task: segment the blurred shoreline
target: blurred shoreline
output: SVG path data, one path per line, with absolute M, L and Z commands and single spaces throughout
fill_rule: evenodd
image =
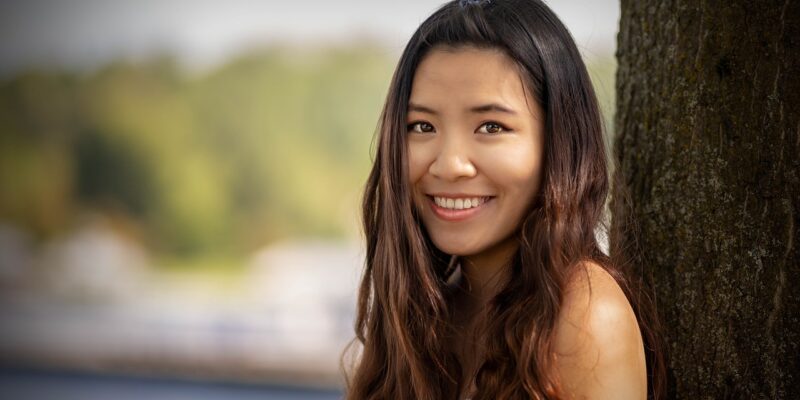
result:
M 114 373 L 106 371 L 93 372 L 39 368 L 9 367 L 0 364 L 0 393 L 5 398 L 12 398 L 16 400 L 29 400 L 56 399 L 105 400 L 111 397 L 118 400 L 129 399 L 158 398 L 202 400 L 220 399 L 233 400 L 255 399 L 262 400 L 318 400 L 341 399 L 342 391 L 337 389 L 297 386 L 282 383 L 248 382 L 200 379 L 164 376 L 148 376 Z
M 131 263 L 138 250 L 101 224 L 87 227 L 74 233 L 71 239 L 52 245 L 46 256 L 26 255 L 34 265 L 44 259 L 49 265 L 28 268 L 14 275 L 14 282 L 0 281 L 4 289 L 0 295 L 0 365 L 13 368 L 22 367 L 147 376 L 163 376 L 232 382 L 286 384 L 308 387 L 339 388 L 343 385 L 340 357 L 352 334 L 357 279 L 363 260 L 358 244 L 333 240 L 309 239 L 276 242 L 253 254 L 240 271 L 235 281 L 222 284 L 217 280 L 198 277 L 195 273 L 166 272 L 150 267 L 143 258 Z

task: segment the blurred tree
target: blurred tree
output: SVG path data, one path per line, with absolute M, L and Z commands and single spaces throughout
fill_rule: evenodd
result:
M 64 75 L 29 71 L 11 80 L 0 83 L 0 221 L 24 227 L 36 237 L 46 237 L 59 233 L 68 221 L 73 208 L 70 169 L 71 161 L 69 143 L 76 116 L 73 108 L 76 83 L 75 79 Z
M 119 138 L 90 131 L 78 135 L 75 141 L 73 152 L 75 159 L 74 171 L 77 200 L 81 203 L 101 208 L 107 207 L 118 208 L 135 218 L 145 218 L 152 207 L 150 197 L 153 193 L 151 173 L 144 162 L 144 158 L 129 150 L 125 143 L 120 143 Z
M 671 377 L 669 398 L 694 399 L 800 399 L 800 272 L 800 80 L 800 3 L 785 1 L 733 2 L 719 1 L 688 2 L 653 0 L 622 0 L 618 53 L 616 139 L 619 184 L 615 189 L 613 242 L 633 247 L 641 272 L 654 281 L 659 311 L 664 319 Z M 630 194 L 630 208 L 623 207 L 624 193 Z M 625 230 L 631 220 L 639 228 Z
M 274 240 L 294 236 L 342 236 L 354 230 L 344 207 L 358 208 L 356 198 L 369 167 L 369 147 L 394 61 L 377 47 L 366 44 L 342 48 L 317 48 L 299 49 L 276 47 L 245 54 L 204 74 L 188 74 L 167 56 L 142 63 L 116 62 L 90 73 L 27 72 L 0 82 L 0 223 L 10 222 L 45 238 L 68 229 L 82 210 L 111 213 L 115 219 L 142 231 L 135 236 L 159 252 L 182 256 L 224 253 L 245 254 Z

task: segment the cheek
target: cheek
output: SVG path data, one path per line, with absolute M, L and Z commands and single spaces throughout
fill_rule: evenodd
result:
M 424 144 L 411 141 L 410 140 L 407 146 L 408 170 L 408 175 L 410 184 L 414 185 L 418 183 L 428 169 L 428 164 L 430 163 L 428 153 L 429 153 L 428 148 Z
M 491 155 L 484 156 L 483 169 L 486 174 L 497 186 L 499 190 L 515 197 L 524 196 L 521 201 L 531 196 L 537 191 L 542 173 L 542 153 L 540 145 L 533 140 L 506 142 L 502 147 L 494 148 Z
M 410 186 L 411 200 L 415 207 L 420 211 L 424 205 L 425 198 L 420 193 L 419 185 L 428 168 L 424 150 L 425 150 L 424 146 L 421 146 L 412 142 L 408 144 L 407 150 L 408 166 L 408 181 Z

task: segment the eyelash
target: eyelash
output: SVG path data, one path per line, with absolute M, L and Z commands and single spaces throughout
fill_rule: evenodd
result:
M 480 125 L 480 129 L 481 128 L 487 125 L 496 125 L 501 130 L 498 132 L 487 132 L 484 134 L 493 135 L 497 135 L 497 134 L 510 132 L 511 130 L 504 125 L 494 121 L 487 121 Z M 412 132 L 416 125 L 425 124 L 433 128 L 433 125 L 427 122 L 423 121 L 416 121 L 407 125 L 407 131 Z M 417 133 L 433 133 L 431 132 L 418 132 L 414 131 Z

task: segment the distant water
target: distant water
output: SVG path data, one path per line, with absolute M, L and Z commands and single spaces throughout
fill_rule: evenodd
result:
M 127 376 L 64 372 L 48 372 L 28 370 L 0 369 L 0 399 L 29 400 L 159 400 L 251 400 L 325 400 L 342 399 L 341 391 L 296 387 L 221 383 L 185 380 L 132 377 Z

